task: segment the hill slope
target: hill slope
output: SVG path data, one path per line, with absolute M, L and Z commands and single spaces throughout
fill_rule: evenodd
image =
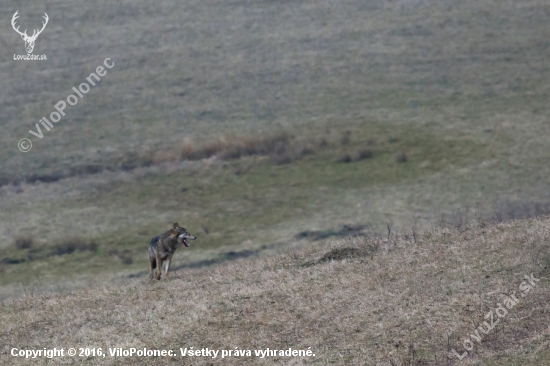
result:
M 164 364 L 171 359 L 188 364 L 258 364 L 260 357 L 232 356 L 223 358 L 180 357 L 180 348 L 220 350 L 311 349 L 315 356 L 305 357 L 274 356 L 262 358 L 263 364 L 310 364 L 429 365 L 481 364 L 488 365 L 546 365 L 550 363 L 549 279 L 550 269 L 550 218 L 541 218 L 488 226 L 481 222 L 434 229 L 420 233 L 404 233 L 386 238 L 351 237 L 328 246 L 254 261 L 226 263 L 199 270 L 184 270 L 166 281 L 133 280 L 126 284 L 106 285 L 63 294 L 29 295 L 2 304 L 0 308 L 0 342 L 5 345 L 1 358 L 3 364 L 29 364 L 28 360 L 10 356 L 11 348 L 26 349 L 100 347 L 108 355 L 104 358 L 90 357 L 87 364 Z M 176 351 L 175 357 L 110 357 L 108 348 L 169 349 Z M 486 334 L 479 332 L 480 342 L 470 337 L 490 312 L 498 324 Z M 519 300 L 505 313 L 496 309 L 512 294 Z M 519 288 L 532 273 L 534 286 L 524 297 Z M 66 357 L 53 363 L 81 364 L 83 359 Z M 452 353 L 463 354 L 465 345 L 474 349 L 461 361 Z
M 548 60 L 550 56 L 550 3 L 546 0 L 470 0 L 464 1 L 434 0 L 256 1 L 188 0 L 183 2 L 131 0 L 89 0 L 76 7 L 68 0 L 21 5 L 20 1 L 4 0 L 6 32 L 0 35 L 5 57 L 0 59 L 0 128 L 0 300 L 19 296 L 19 289 L 39 280 L 42 288 L 84 287 L 89 283 L 107 282 L 117 276 L 139 275 L 148 267 L 143 252 L 150 239 L 178 221 L 201 240 L 174 265 L 179 267 L 218 261 L 235 252 L 251 253 L 286 250 L 303 231 L 339 232 L 343 225 L 362 226 L 382 233 L 390 222 L 397 228 L 429 228 L 433 217 L 458 211 L 511 212 L 522 206 L 538 214 L 550 213 L 548 181 L 550 153 Z M 66 116 L 40 139 L 28 133 L 42 116 L 50 116 L 57 101 L 63 101 L 108 57 L 116 64 L 75 106 L 67 106 Z M 21 37 L 9 27 L 10 19 L 17 10 L 21 16 L 17 24 L 30 30 L 47 12 L 51 21 L 36 43 L 35 54 L 48 54 L 47 62 L 13 61 L 13 54 L 25 53 Z M 24 154 L 15 147 L 22 137 L 32 138 L 32 150 Z M 253 148 L 271 142 L 269 151 Z M 21 249 L 17 242 L 33 243 Z

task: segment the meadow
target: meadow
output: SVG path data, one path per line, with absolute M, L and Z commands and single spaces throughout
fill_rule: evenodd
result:
M 412 233 L 422 235 L 473 221 L 491 226 L 550 214 L 548 181 L 550 156 L 549 89 L 550 29 L 548 25 L 550 6 L 546 1 L 449 0 L 295 1 L 242 0 L 170 1 L 89 0 L 77 7 L 65 0 L 28 4 L 8 0 L 4 2 L 0 104 L 0 301 L 69 294 L 84 288 L 116 288 L 125 291 L 141 286 L 179 287 L 183 284 L 148 284 L 148 241 L 178 222 L 199 238 L 188 248 L 178 250 L 172 264 L 176 277 L 187 278 L 198 273 L 205 282 L 210 271 L 221 271 L 220 266 L 264 266 L 291 252 L 323 251 L 347 240 L 379 240 Z M 57 102 L 65 98 L 108 57 L 115 65 L 40 139 L 28 134 L 42 116 L 49 116 Z M 34 54 L 47 54 L 47 61 L 14 61 L 12 55 L 25 53 L 23 40 L 9 26 L 16 9 L 22 29 L 38 27 L 45 11 L 51 20 L 37 40 Z M 22 153 L 16 143 L 24 137 L 32 139 L 32 151 Z M 411 273 L 420 268 L 411 258 Z
M 179 272 L 168 281 L 151 281 L 146 278 L 128 279 L 124 283 L 92 285 L 80 290 L 37 294 L 30 293 L 0 304 L 0 340 L 4 346 L 0 359 L 5 365 L 47 364 L 44 357 L 33 360 L 11 356 L 12 351 L 77 347 L 103 351 L 106 357 L 87 355 L 51 359 L 51 364 L 130 365 L 164 365 L 168 363 L 191 365 L 276 365 L 378 365 L 382 366 L 459 365 L 511 366 L 516 365 L 545 366 L 550 358 L 549 290 L 550 258 L 550 219 L 522 219 L 491 225 L 479 220 L 464 222 L 459 226 L 437 227 L 420 233 L 409 231 L 384 237 L 358 236 L 335 240 L 322 246 L 293 249 L 285 253 L 251 261 L 228 262 Z M 312 350 L 311 357 L 255 356 L 253 350 Z M 156 357 L 116 356 L 116 351 L 138 349 L 174 351 L 172 356 Z M 183 356 L 179 349 L 218 350 L 217 356 Z M 220 357 L 222 351 L 250 351 L 251 355 Z M 513 296 L 519 301 L 513 305 L 505 302 Z M 534 283 L 524 293 L 527 283 L 526 276 Z M 506 314 L 498 305 L 507 307 Z

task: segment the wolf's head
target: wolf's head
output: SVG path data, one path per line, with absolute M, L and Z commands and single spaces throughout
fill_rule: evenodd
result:
M 194 240 L 197 238 L 194 236 L 190 235 L 190 233 L 185 228 L 181 227 L 178 223 L 174 223 L 173 228 L 173 232 L 177 232 L 177 237 L 179 242 L 183 243 L 184 246 L 189 247 L 188 240 Z

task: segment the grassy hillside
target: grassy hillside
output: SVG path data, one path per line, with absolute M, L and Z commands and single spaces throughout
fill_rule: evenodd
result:
M 296 250 L 266 259 L 219 264 L 209 268 L 180 271 L 170 280 L 158 282 L 145 279 L 133 279 L 124 284 L 108 284 L 55 294 L 29 295 L 0 304 L 0 342 L 5 345 L 1 352 L 2 364 L 29 365 L 28 360 L 10 356 L 11 348 L 25 349 L 99 347 L 107 354 L 109 348 L 172 349 L 178 357 L 137 358 L 133 357 L 82 357 L 55 359 L 52 364 L 85 364 L 132 365 L 138 363 L 158 365 L 171 361 L 192 365 L 215 364 L 286 364 L 423 365 L 547 365 L 550 361 L 549 283 L 550 267 L 550 218 L 542 218 L 489 225 L 479 220 L 455 227 L 435 228 L 422 232 L 408 232 L 386 238 L 357 236 L 327 243 L 314 249 Z M 179 348 L 222 350 L 311 349 L 315 357 L 228 357 L 224 358 L 180 357 Z M 519 300 L 479 342 L 473 341 L 473 351 L 461 361 L 451 352 L 464 353 L 464 342 L 484 320 L 486 314 L 493 311 L 512 294 Z M 536 278 L 534 287 L 522 297 L 518 288 L 531 273 Z
M 63 0 L 23 5 L 7 0 L 3 18 L 0 105 L 0 300 L 30 291 L 58 291 L 141 276 L 147 271 L 146 246 L 150 239 L 177 221 L 200 238 L 193 247 L 175 258 L 174 267 L 186 270 L 244 257 L 265 256 L 299 246 L 316 245 L 351 233 L 384 233 L 388 224 L 395 231 L 430 228 L 444 214 L 446 218 L 481 212 L 497 220 L 548 213 L 549 137 L 548 110 L 549 4 L 545 1 L 358 1 L 156 1 L 87 1 L 79 6 Z M 77 105 L 67 108 L 67 115 L 40 140 L 34 138 L 32 151 L 22 154 L 15 145 L 30 129 L 108 56 L 116 63 Z M 24 53 L 22 39 L 8 27 L 14 11 L 20 12 L 19 25 L 31 29 L 47 11 L 51 21 L 36 42 L 35 54 L 48 54 L 47 62 L 15 62 L 12 55 Z

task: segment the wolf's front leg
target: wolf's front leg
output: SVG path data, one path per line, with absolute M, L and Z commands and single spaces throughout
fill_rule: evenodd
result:
M 169 257 L 166 259 L 165 266 L 165 279 L 168 279 L 168 272 L 170 267 L 171 261 L 171 257 Z

